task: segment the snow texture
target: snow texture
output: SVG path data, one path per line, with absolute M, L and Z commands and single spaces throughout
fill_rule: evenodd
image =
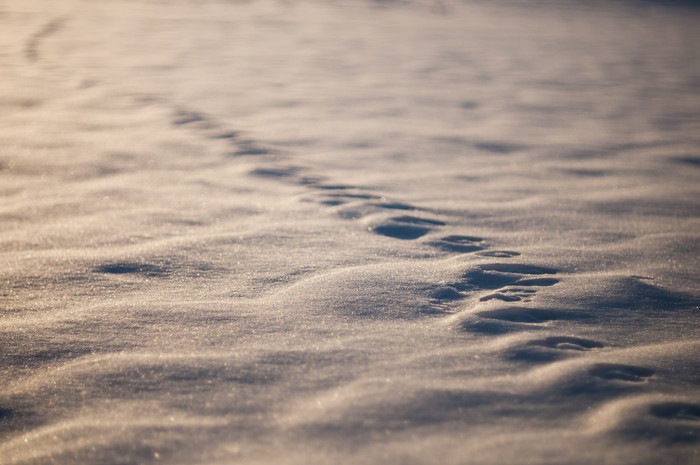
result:
M 2 0 L 0 12 L 0 464 L 510 464 L 698 464 L 700 454 L 700 14 L 693 2 L 442 0 L 431 1 L 211 0 Z

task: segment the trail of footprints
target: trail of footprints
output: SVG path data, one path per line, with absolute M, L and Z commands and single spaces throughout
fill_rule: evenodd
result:
M 368 232 L 401 241 L 413 241 L 429 236 L 423 244 L 451 254 L 468 254 L 497 259 L 510 259 L 522 255 L 517 251 L 488 249 L 486 239 L 471 235 L 447 235 L 430 239 L 434 232 L 447 225 L 444 221 L 430 217 L 430 211 L 350 185 L 330 182 L 325 177 L 311 174 L 307 168 L 286 164 L 283 152 L 245 138 L 239 132 L 227 130 L 204 114 L 179 108 L 175 113 L 173 124 L 197 131 L 209 138 L 225 140 L 232 148 L 226 155 L 233 157 L 258 157 L 265 162 L 250 171 L 249 175 L 305 186 L 311 191 L 305 199 L 330 209 L 341 218 L 361 222 Z M 539 308 L 529 305 L 541 289 L 559 284 L 558 269 L 522 263 L 498 262 L 478 265 L 469 270 L 456 282 L 441 286 L 433 292 L 431 309 L 424 313 L 436 315 L 454 315 L 454 307 L 462 300 L 476 296 L 478 303 L 487 308 L 465 316 L 458 325 L 459 330 L 488 337 L 493 337 L 525 331 L 535 331 L 555 328 L 557 323 L 569 320 L 583 321 L 587 316 L 574 312 Z M 548 363 L 606 348 L 603 342 L 568 335 L 548 336 L 530 340 L 508 351 L 505 355 L 511 362 L 533 364 Z M 598 383 L 612 383 L 619 388 L 642 384 L 656 374 L 652 368 L 614 363 L 595 363 L 585 366 L 586 374 Z M 668 420 L 700 421 L 700 405 L 667 402 L 650 405 L 649 415 Z M 128 264 L 131 266 L 100 266 L 94 271 L 102 273 L 144 273 L 150 276 L 168 276 L 159 269 L 155 270 L 148 264 Z M 592 381 L 585 381 L 577 388 L 582 391 L 589 389 Z
M 179 107 L 174 113 L 173 124 L 197 131 L 209 138 L 226 140 L 232 148 L 226 155 L 234 157 L 259 157 L 266 162 L 251 170 L 250 175 L 286 182 L 307 187 L 311 193 L 304 199 L 331 209 L 341 218 L 363 222 L 369 232 L 401 241 L 411 241 L 420 239 L 447 225 L 444 221 L 430 217 L 425 209 L 371 192 L 352 185 L 330 182 L 327 178 L 310 173 L 307 168 L 286 163 L 282 152 L 268 147 L 246 138 L 239 132 L 228 130 L 207 115 Z M 585 318 L 574 313 L 533 307 L 529 306 L 540 289 L 558 284 L 557 269 L 521 263 L 493 263 L 479 265 L 465 274 L 460 281 L 437 289 L 431 297 L 437 313 L 452 313 L 449 309 L 454 303 L 478 293 L 478 301 L 487 304 L 514 304 L 480 311 L 464 319 L 458 327 L 464 331 L 489 335 L 496 335 L 547 328 L 558 321 Z M 604 348 L 604 343 L 571 336 L 553 336 L 534 340 L 510 352 L 511 359 L 532 362 L 553 361 L 570 355 Z M 488 249 L 485 238 L 471 235 L 446 235 L 428 240 L 425 244 L 446 253 L 462 254 L 473 253 L 479 256 L 500 259 L 510 259 L 522 255 L 517 251 Z M 604 364 L 591 367 L 590 374 L 602 379 L 641 381 L 653 375 L 649 369 L 638 367 L 610 366 Z

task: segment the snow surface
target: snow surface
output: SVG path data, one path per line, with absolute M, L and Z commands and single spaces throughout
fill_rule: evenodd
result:
M 700 462 L 700 269 L 700 14 L 689 2 L 441 1 L 201 0 L 1 0 L 0 15 L 0 464 L 690 464 Z

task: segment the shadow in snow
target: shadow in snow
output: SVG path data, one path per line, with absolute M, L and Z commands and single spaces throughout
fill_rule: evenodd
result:
M 119 263 L 112 263 L 99 266 L 95 268 L 95 272 L 109 274 L 136 274 L 151 277 L 161 277 L 166 275 L 170 272 L 165 267 L 158 265 L 145 263 L 125 262 Z
M 615 380 L 639 383 L 652 376 L 656 372 L 649 368 L 638 366 L 619 364 L 602 363 L 596 365 L 589 369 L 589 373 L 596 377 L 607 380 Z

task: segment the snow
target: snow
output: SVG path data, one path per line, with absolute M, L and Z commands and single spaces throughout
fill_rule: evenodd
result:
M 0 464 L 261 464 L 467 464 L 696 464 L 700 453 L 700 303 L 698 241 L 700 234 L 700 13 L 690 2 L 444 1 L 103 0 L 6 0 L 0 3 L 0 322 Z

